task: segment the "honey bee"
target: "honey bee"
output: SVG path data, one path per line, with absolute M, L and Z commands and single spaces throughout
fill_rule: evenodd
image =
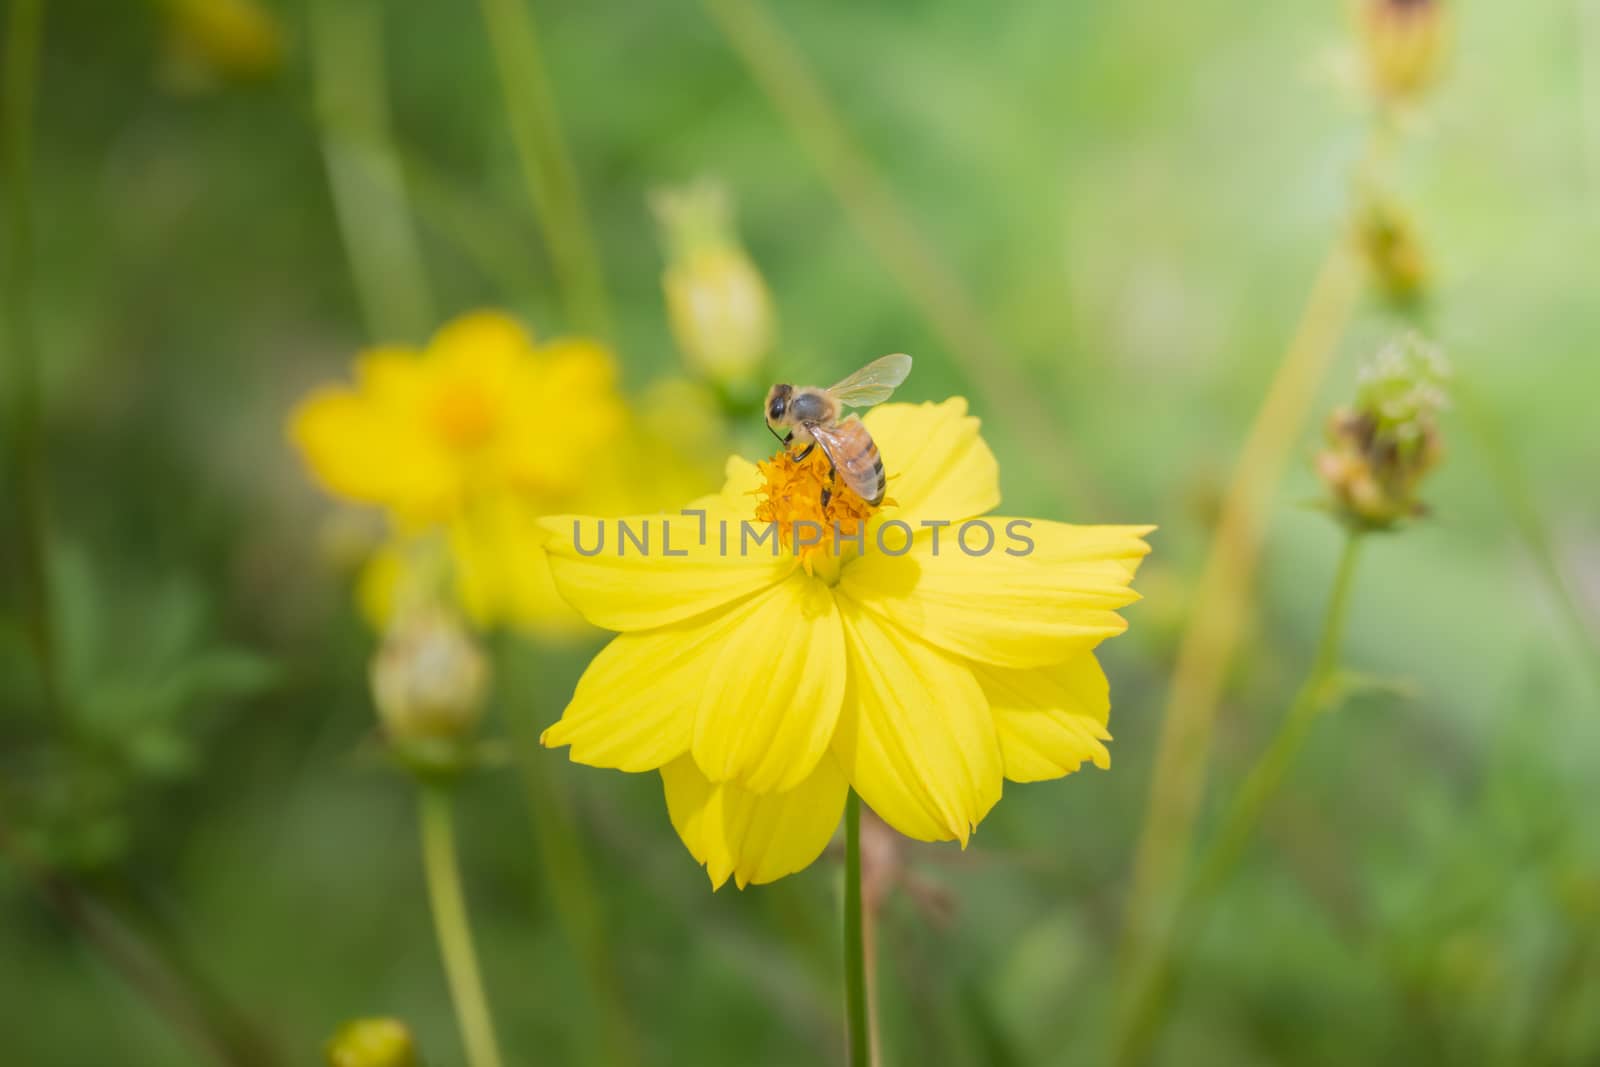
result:
M 797 442 L 805 448 L 791 459 L 802 460 L 819 444 L 830 463 L 830 485 L 823 490 L 822 503 L 826 507 L 832 492 L 831 480 L 842 474 L 846 485 L 872 506 L 881 504 L 887 487 L 880 453 L 863 423 L 854 414 L 840 418 L 843 407 L 865 408 L 885 401 L 908 376 L 913 360 L 906 354 L 882 356 L 828 389 L 813 386 L 773 385 L 766 398 L 765 417 L 769 429 L 787 449 Z

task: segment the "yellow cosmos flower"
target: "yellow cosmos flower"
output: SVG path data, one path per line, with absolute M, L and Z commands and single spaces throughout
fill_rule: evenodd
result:
M 879 406 L 864 417 L 889 471 L 888 500 L 876 511 L 840 484 L 822 506 L 826 464 L 819 451 L 800 464 L 782 454 L 759 466 L 731 458 L 724 489 L 686 512 L 613 521 L 568 516 L 543 520 L 551 570 L 559 590 L 590 622 L 619 634 L 590 664 L 562 717 L 542 738 L 580 763 L 632 772 L 661 771 L 671 823 L 716 885 L 765 883 L 806 867 L 823 851 L 839 823 L 851 787 L 891 826 L 913 839 L 965 841 L 1001 795 L 1002 780 L 1033 781 L 1065 776 L 1086 760 L 1108 767 L 1108 686 L 1092 649 L 1126 627 L 1115 611 L 1138 598 L 1129 588 L 1151 526 L 1082 526 L 988 515 L 999 503 L 998 466 L 962 398 L 938 404 Z
M 553 587 L 535 523 L 544 513 L 596 504 L 610 457 L 627 439 L 627 409 L 616 387 L 616 367 L 610 352 L 593 341 L 563 338 L 538 345 L 517 321 L 496 311 L 465 314 L 439 330 L 424 350 L 377 348 L 358 357 L 354 384 L 319 388 L 294 409 L 288 430 L 316 480 L 334 497 L 382 508 L 390 518 L 396 537 L 374 556 L 362 583 L 362 603 L 377 624 L 386 619 L 412 560 L 411 542 L 419 535 L 438 530 L 447 545 L 460 600 L 474 620 L 483 625 L 504 622 L 540 631 L 567 632 L 584 625 Z

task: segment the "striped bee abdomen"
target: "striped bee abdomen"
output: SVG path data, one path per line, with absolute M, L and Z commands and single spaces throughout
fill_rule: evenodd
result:
M 886 491 L 886 475 L 879 451 L 870 434 L 860 420 L 852 416 L 834 425 L 808 427 L 831 461 L 839 478 L 853 491 L 874 507 L 881 504 Z

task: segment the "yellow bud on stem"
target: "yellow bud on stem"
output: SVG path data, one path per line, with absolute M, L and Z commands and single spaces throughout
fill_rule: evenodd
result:
M 738 386 L 753 378 L 775 342 L 776 328 L 771 296 L 758 269 L 737 239 L 725 193 L 718 186 L 702 183 L 679 191 L 658 193 L 652 201 L 670 256 L 661 280 L 673 337 L 689 365 L 698 373 L 724 387 Z
M 411 609 L 395 618 L 370 665 L 370 683 L 385 737 L 408 765 L 418 772 L 445 774 L 460 770 L 468 763 L 475 731 L 481 719 L 489 674 L 488 661 L 457 615 L 445 606 L 431 605 Z
M 392 1018 L 370 1018 L 354 1020 L 343 1025 L 325 1045 L 325 1055 L 329 1067 L 420 1067 L 412 1035 L 404 1023 Z

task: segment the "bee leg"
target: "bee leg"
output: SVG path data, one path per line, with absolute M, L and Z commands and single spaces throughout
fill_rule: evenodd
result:
M 812 441 L 799 455 L 791 455 L 791 459 L 795 462 L 803 462 L 812 452 L 816 446 L 816 442 Z
M 826 508 L 831 499 L 836 479 L 837 470 L 830 462 L 828 480 L 821 493 L 821 507 Z

